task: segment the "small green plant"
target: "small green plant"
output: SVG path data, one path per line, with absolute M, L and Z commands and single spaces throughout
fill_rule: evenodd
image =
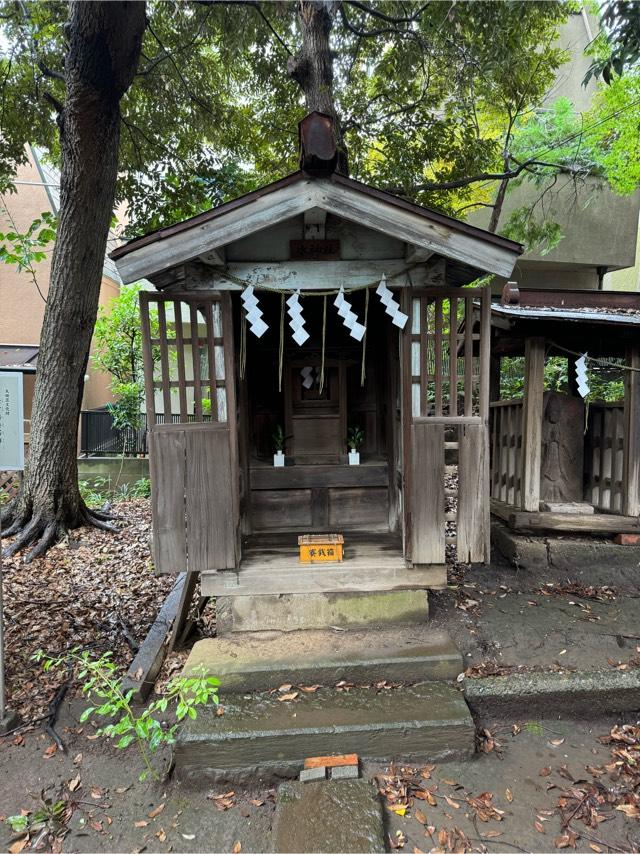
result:
M 358 426 L 353 426 L 348 429 L 347 436 L 347 446 L 354 451 L 358 451 L 360 447 L 364 444 L 364 430 Z
M 272 434 L 272 438 L 275 452 L 284 451 L 285 447 L 286 438 L 282 426 L 278 424 L 275 428 Z
M 50 656 L 40 650 L 33 655 L 34 660 L 43 662 L 45 672 L 55 668 L 75 667 L 77 678 L 82 682 L 82 692 L 91 704 L 80 717 L 81 723 L 93 716 L 109 721 L 97 730 L 97 734 L 115 740 L 116 748 L 123 749 L 136 742 L 145 766 L 140 776 L 142 782 L 150 776 L 157 780 L 160 776 L 150 760 L 160 746 L 173 744 L 179 723 L 186 718 L 196 719 L 198 707 L 210 704 L 218 705 L 218 694 L 219 680 L 206 674 L 204 667 L 195 670 L 193 676 L 174 678 L 169 682 L 163 695 L 150 703 L 138 714 L 132 704 L 133 690 L 124 691 L 111 652 L 107 652 L 96 658 L 89 652 L 77 647 L 60 656 Z M 165 714 L 170 707 L 175 707 L 176 723 L 170 726 L 157 717 L 158 713 Z
M 39 806 L 34 810 L 25 810 L 25 814 L 20 814 L 6 817 L 6 820 L 11 829 L 19 838 L 28 837 L 33 849 L 45 848 L 43 842 L 48 841 L 50 849 L 54 850 L 53 842 L 57 839 L 62 839 L 67 832 L 67 825 L 71 812 L 69 804 L 64 798 L 49 797 L 43 788 L 39 796 L 33 795 L 39 802 Z
M 110 495 L 110 483 L 107 477 L 100 476 L 91 481 L 85 480 L 79 481 L 79 488 L 81 496 L 89 508 L 98 507 L 103 505 Z

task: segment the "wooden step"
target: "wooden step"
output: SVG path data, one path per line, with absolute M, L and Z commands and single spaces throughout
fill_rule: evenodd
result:
M 235 633 L 233 637 L 209 638 L 198 641 L 192 649 L 184 667 L 183 675 L 190 675 L 194 669 L 204 666 L 207 673 L 220 679 L 223 700 L 228 694 L 272 689 L 284 684 L 333 686 L 342 679 L 358 684 L 372 684 L 386 680 L 393 682 L 422 682 L 428 680 L 454 680 L 463 669 L 462 656 L 446 632 L 422 626 L 404 626 L 371 630 L 334 631 L 330 629 L 281 632 L 253 632 Z
M 470 758 L 474 751 L 475 729 L 469 710 L 459 689 L 447 683 L 434 681 L 415 686 L 388 690 L 356 689 L 341 692 L 331 688 L 320 688 L 314 693 L 299 692 L 294 700 L 280 701 L 278 693 L 234 697 L 224 702 L 224 714 L 218 716 L 214 710 L 201 711 L 195 720 L 188 720 L 179 732 L 174 747 L 175 770 L 179 777 L 201 783 L 202 779 L 233 782 L 298 776 L 308 756 L 356 753 L 364 760 L 420 762 Z
M 305 565 L 297 563 L 294 559 L 279 564 L 243 566 L 237 571 L 202 572 L 201 577 L 201 591 L 203 596 L 234 596 L 305 593 L 373 592 L 409 589 L 444 589 L 447 582 L 447 569 L 445 564 L 408 568 L 402 559 L 373 557 L 369 560 L 363 557 L 357 560 L 317 565 Z

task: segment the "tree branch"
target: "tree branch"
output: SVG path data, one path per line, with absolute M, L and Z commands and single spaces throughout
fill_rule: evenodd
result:
M 370 7 L 358 0 L 346 0 L 347 4 L 362 11 L 371 16 L 392 24 L 407 24 L 414 23 L 428 7 L 428 3 L 423 4 L 415 13 L 409 16 L 405 16 L 397 17 L 386 14 L 379 9 Z
M 524 171 L 534 172 L 531 167 L 536 166 L 555 169 L 560 172 L 576 175 L 584 174 L 584 170 L 579 168 L 535 159 L 531 159 L 518 164 L 515 169 L 498 172 L 482 172 L 475 175 L 443 182 L 427 182 L 413 186 L 412 191 L 448 190 L 461 188 L 480 181 L 498 181 L 507 180 L 518 177 Z M 406 187 L 385 187 L 386 191 L 400 195 L 405 193 Z

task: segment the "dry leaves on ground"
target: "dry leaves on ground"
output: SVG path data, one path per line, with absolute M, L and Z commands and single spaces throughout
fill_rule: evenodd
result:
M 44 715 L 56 690 L 66 679 L 65 672 L 54 670 L 45 674 L 41 665 L 30 659 L 38 648 L 48 653 L 60 653 L 74 646 L 94 649 L 97 653 L 111 649 L 116 663 L 126 668 L 134 656 L 131 645 L 142 641 L 174 581 L 173 576 L 156 576 L 151 569 L 149 547 L 150 523 L 150 503 L 148 499 L 135 499 L 116 504 L 113 511 L 122 518 L 120 532 L 116 535 L 90 528 L 82 528 L 72 532 L 67 540 L 26 566 L 19 556 L 4 562 L 4 596 L 6 667 L 9 706 L 28 722 Z

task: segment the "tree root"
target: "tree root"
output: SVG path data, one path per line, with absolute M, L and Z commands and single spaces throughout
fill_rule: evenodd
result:
M 36 558 L 42 555 L 50 548 L 65 537 L 69 529 L 87 525 L 112 533 L 117 533 L 119 528 L 108 523 L 107 519 L 113 521 L 117 518 L 101 511 L 95 511 L 88 508 L 83 504 L 79 509 L 78 517 L 75 524 L 64 523 L 47 513 L 35 514 L 27 508 L 19 510 L 11 509 L 3 517 L 2 538 L 16 537 L 2 552 L 2 557 L 9 558 L 31 546 L 31 550 L 25 556 L 24 563 L 28 564 Z M 4 529 L 5 518 L 10 526 Z

